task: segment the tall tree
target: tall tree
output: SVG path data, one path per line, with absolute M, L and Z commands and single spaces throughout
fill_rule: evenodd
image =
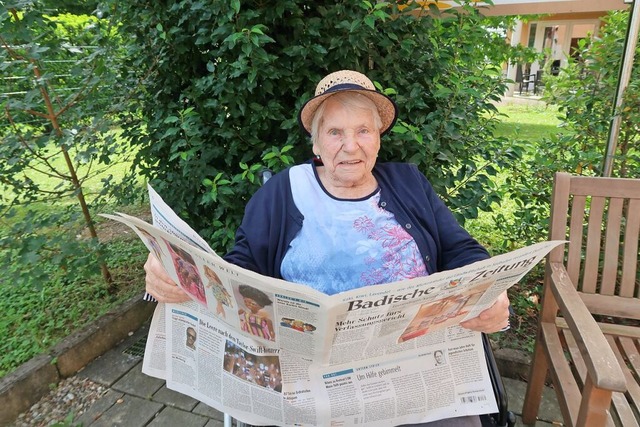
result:
M 0 146 L 0 158 L 4 159 L 0 173 L 0 204 L 6 235 L 0 237 L 0 248 L 15 254 L 23 264 L 21 269 L 6 269 L 40 286 L 48 281 L 50 272 L 44 270 L 42 260 L 47 259 L 71 275 L 81 272 L 73 267 L 97 261 L 109 290 L 114 293 L 115 287 L 106 264 L 100 257 L 99 244 L 88 197 L 84 183 L 111 163 L 119 150 L 112 128 L 114 116 L 111 111 L 113 98 L 109 99 L 110 87 L 115 87 L 115 77 L 109 64 L 113 39 L 104 23 L 93 17 L 68 15 L 51 17 L 41 2 L 22 1 L 17 6 L 3 9 L 0 13 L 0 60 L 10 78 L 4 80 L 2 110 L 6 126 L 0 129 L 3 142 Z M 91 239 L 87 242 L 79 241 L 69 227 L 69 218 L 79 213 Z M 69 208 L 66 214 L 58 215 L 43 207 L 49 204 L 67 205 L 74 200 L 76 208 Z M 45 239 L 42 231 L 54 228 L 67 231 Z M 22 208 L 19 219 L 15 208 L 19 204 Z M 15 260 L 10 257 L 2 257 L 10 265 Z

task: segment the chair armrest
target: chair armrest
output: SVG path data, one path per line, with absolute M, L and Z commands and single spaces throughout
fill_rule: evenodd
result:
M 550 285 L 561 312 L 579 347 L 586 366 L 589 377 L 597 388 L 622 392 L 627 390 L 625 377 L 614 353 L 592 315 L 582 301 L 563 264 L 551 261 L 550 265 L 552 273 Z

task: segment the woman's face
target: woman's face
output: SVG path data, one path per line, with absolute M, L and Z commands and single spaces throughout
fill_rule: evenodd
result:
M 325 173 L 331 184 L 337 187 L 354 187 L 363 186 L 371 182 L 372 172 L 380 147 L 380 131 L 376 128 L 372 112 L 365 109 L 348 109 L 340 103 L 330 98 L 325 101 L 326 105 L 318 131 L 318 136 L 313 147 L 314 154 L 320 155 L 325 168 Z
M 254 300 L 252 298 L 244 297 L 243 300 L 245 305 L 251 312 L 255 314 L 263 308 L 263 306 L 259 304 Z

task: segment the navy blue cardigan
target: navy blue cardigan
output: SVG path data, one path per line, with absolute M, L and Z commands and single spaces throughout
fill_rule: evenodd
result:
M 393 214 L 397 220 L 415 240 L 429 273 L 457 268 L 489 257 L 488 252 L 460 226 L 451 212 L 437 195 L 428 181 L 415 165 L 404 163 L 378 163 L 372 170 L 381 190 L 379 206 Z M 295 205 L 290 187 L 289 171 L 285 170 L 273 176 L 254 195 L 246 206 L 243 220 L 236 233 L 235 247 L 223 257 L 229 262 L 267 276 L 281 278 L 280 271 L 281 263 L 290 243 L 303 225 L 304 218 Z

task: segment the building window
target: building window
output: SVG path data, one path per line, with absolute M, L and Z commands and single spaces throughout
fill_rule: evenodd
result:
M 535 39 L 537 28 L 537 23 L 532 23 L 530 26 L 528 41 L 528 46 L 529 48 L 533 48 L 535 43 Z

